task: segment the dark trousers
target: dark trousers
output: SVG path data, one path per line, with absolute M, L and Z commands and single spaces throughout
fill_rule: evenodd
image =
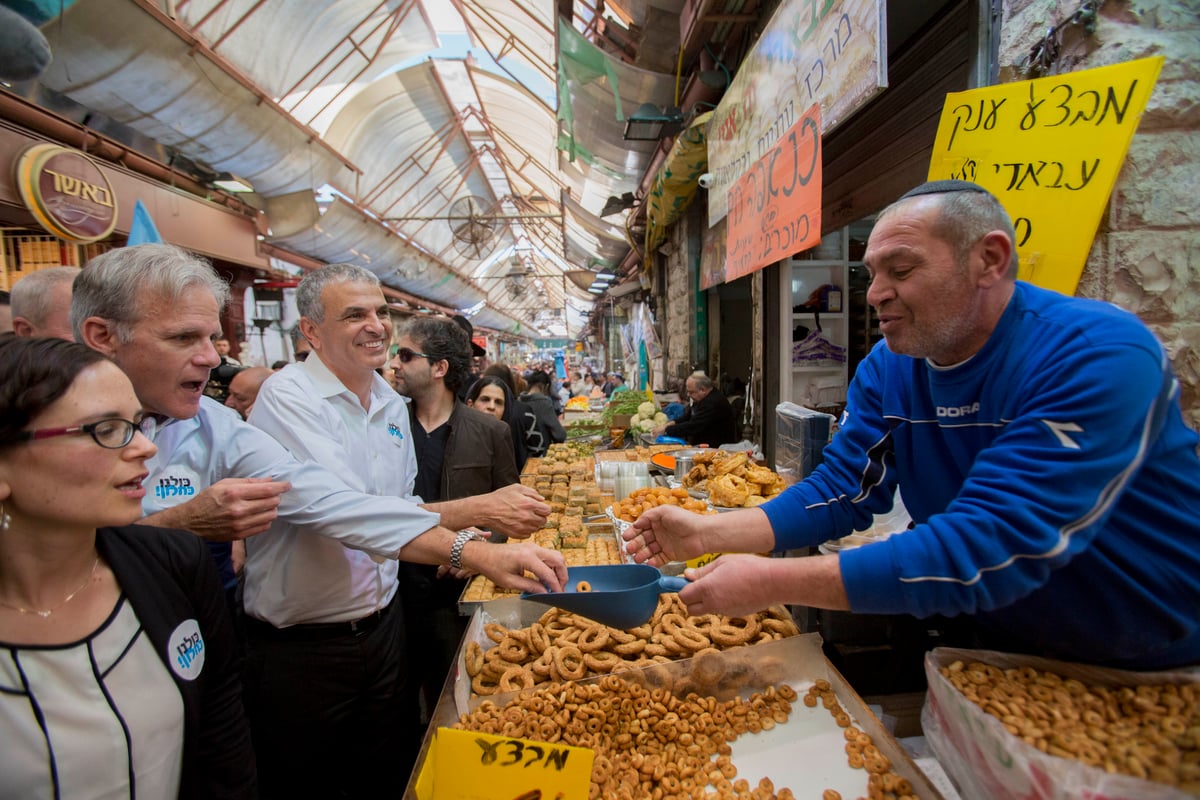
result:
M 407 650 L 407 673 L 411 679 L 410 687 L 414 697 L 419 695 L 422 701 L 426 719 L 431 717 L 447 678 L 454 666 L 454 660 L 469 620 L 459 614 L 457 604 L 467 581 L 449 577 L 436 578 L 437 566 L 400 562 L 400 593 L 403 599 L 406 620 Z
M 247 617 L 246 706 L 257 756 L 260 793 L 263 798 L 364 798 L 394 786 L 398 775 L 409 776 L 420 749 L 422 729 L 411 689 L 406 686 L 404 618 L 398 597 L 368 631 L 340 633 L 338 627 L 317 625 L 278 629 Z

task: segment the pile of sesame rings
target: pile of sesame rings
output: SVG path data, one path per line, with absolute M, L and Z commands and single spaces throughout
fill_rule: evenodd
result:
M 663 594 L 650 622 L 627 631 L 607 627 L 590 619 L 553 607 L 530 627 L 510 629 L 492 621 L 483 628 L 491 646 L 485 649 L 479 641 L 469 641 L 464 649 L 465 666 L 474 694 L 480 696 L 516 691 L 552 681 L 570 681 L 690 658 L 696 660 L 692 674 L 705 690 L 717 688 L 731 670 L 721 658 L 706 658 L 739 646 L 785 638 L 799 633 L 796 624 L 783 609 L 775 609 L 744 617 L 726 617 L 712 614 L 691 618 L 676 594 Z
M 680 697 L 679 687 L 650 686 L 610 674 L 591 684 L 549 683 L 523 691 L 502 707 L 485 700 L 474 712 L 461 716 L 455 728 L 519 738 L 591 748 L 595 753 L 588 799 L 639 800 L 654 798 L 669 800 L 698 797 L 793 800 L 794 794 L 787 788 L 776 789 L 768 777 L 752 787 L 746 779 L 738 779 L 729 744 L 743 734 L 768 729 L 787 721 L 797 694 L 789 685 L 770 685 L 745 699 L 735 698 L 723 701 L 691 691 Z
M 868 800 L 918 800 L 910 782 L 893 771 L 890 760 L 880 752 L 869 735 L 855 727 L 849 715 L 840 705 L 829 681 L 819 678 L 803 697 L 803 705 L 813 709 L 819 704 L 829 711 L 838 726 L 844 730 L 845 748 L 849 766 L 854 769 L 862 769 L 868 771 Z M 840 800 L 840 794 L 830 789 L 825 791 L 823 800 Z

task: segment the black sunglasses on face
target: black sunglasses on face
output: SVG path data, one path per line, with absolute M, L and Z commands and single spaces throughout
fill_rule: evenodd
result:
M 41 429 L 23 432 L 22 440 L 26 441 L 50 438 L 64 435 L 89 434 L 99 446 L 108 449 L 121 449 L 130 443 L 135 433 L 141 428 L 141 423 L 121 418 L 112 418 L 85 425 L 70 427 Z
M 423 358 L 431 360 L 439 360 L 431 355 L 414 351 L 406 347 L 401 347 L 396 350 L 395 355 L 402 363 L 409 363 L 415 358 Z

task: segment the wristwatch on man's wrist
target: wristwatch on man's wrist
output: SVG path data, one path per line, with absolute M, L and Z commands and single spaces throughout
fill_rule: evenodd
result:
M 470 541 L 481 540 L 484 538 L 481 534 L 468 530 L 462 530 L 457 532 L 455 539 L 450 552 L 450 566 L 458 571 L 463 568 L 461 560 L 465 544 Z

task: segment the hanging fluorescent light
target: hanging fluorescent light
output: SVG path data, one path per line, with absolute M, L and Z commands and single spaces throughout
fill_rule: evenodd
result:
M 593 285 L 587 290 L 591 293 L 599 295 L 604 293 L 605 289 Z
M 247 193 L 255 191 L 253 186 L 246 180 L 228 172 L 223 172 L 218 174 L 212 182 L 212 186 L 227 192 L 234 193 Z
M 629 141 L 655 141 L 678 132 L 682 128 L 683 116 L 679 109 L 675 107 L 660 108 L 652 103 L 645 103 L 627 118 L 623 139 Z
M 604 280 L 610 281 L 616 278 L 615 273 L 607 272 L 604 271 L 596 273 L 596 278 Z

